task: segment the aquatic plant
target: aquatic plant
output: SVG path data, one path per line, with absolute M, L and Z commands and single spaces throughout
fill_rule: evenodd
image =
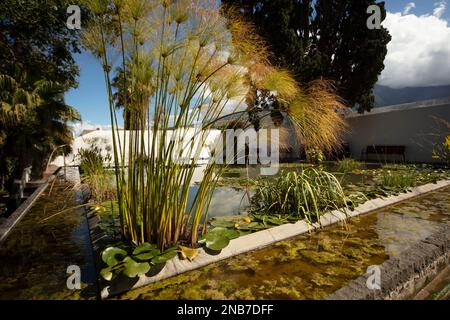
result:
M 383 171 L 377 182 L 378 185 L 385 188 L 390 187 L 402 188 L 403 189 L 409 188 L 414 186 L 415 182 L 415 177 L 413 173 L 407 172 L 392 171 L 388 170 L 389 171 Z
M 315 164 L 319 164 L 323 162 L 325 160 L 325 156 L 321 149 L 320 149 L 316 147 L 314 147 L 306 149 L 305 154 L 306 152 L 306 160 L 311 163 Z
M 126 246 L 120 244 L 106 248 L 102 253 L 102 261 L 108 266 L 100 271 L 100 275 L 106 280 L 110 281 L 122 273 L 128 277 L 133 278 L 139 275 L 145 274 L 150 271 L 151 267 L 160 264 L 162 264 L 171 259 L 177 255 L 176 247 L 171 248 L 163 252 L 160 251 L 154 244 L 144 243 L 132 249 L 131 254 Z
M 251 93 L 260 90 L 273 92 L 282 111 L 286 112 L 301 132 L 305 145 L 326 149 L 336 141 L 337 134 L 343 126 L 342 117 L 336 115 L 342 105 L 328 84 L 316 82 L 302 92 L 290 72 L 269 66 L 267 45 L 253 32 L 254 28 L 237 16 L 228 16 L 227 20 L 221 15 L 220 4 L 213 0 L 116 0 L 112 1 L 92 0 L 85 4 L 92 14 L 91 24 L 83 29 L 84 44 L 101 62 L 105 78 L 112 131 L 113 157 L 122 239 L 136 244 L 155 243 L 161 251 L 174 244 L 196 248 L 200 236 L 206 232 L 208 208 L 215 188 L 225 166 L 219 167 L 212 161 L 208 163 L 193 196 L 191 187 L 197 160 L 211 130 L 220 119 L 222 128 L 234 128 L 242 115 L 247 114 L 254 105 L 249 104 Z M 128 131 L 119 130 L 117 106 L 123 108 Z
M 361 168 L 361 163 L 360 163 L 353 159 L 349 158 L 345 158 L 343 159 L 338 161 L 338 171 L 341 172 L 346 173 L 351 172 L 355 170 L 357 170 Z
M 76 157 L 79 159 L 80 163 L 79 165 L 82 183 L 88 186 L 91 197 L 98 204 L 102 203 L 106 200 L 112 200 L 116 198 L 115 192 L 114 175 L 113 171 L 104 167 L 111 163 L 111 154 L 107 152 L 104 156 L 99 145 L 99 141 L 95 139 L 89 141 L 87 147 L 78 149 Z
M 348 126 L 343 115 L 346 108 L 344 101 L 337 95 L 336 90 L 332 82 L 323 80 L 316 80 L 311 83 L 305 88 L 299 91 L 293 100 L 289 102 L 288 111 L 291 120 L 295 127 L 300 142 L 305 146 L 306 150 L 311 149 L 316 149 L 325 152 L 330 152 L 339 148 L 342 144 L 342 136 L 346 131 Z
M 335 176 L 325 171 L 312 168 L 306 168 L 299 172 L 294 171 L 290 172 L 283 171 L 277 179 L 273 181 L 259 181 L 256 188 L 256 192 L 252 202 L 254 211 L 279 215 L 285 215 L 294 217 L 298 219 L 305 219 L 311 223 L 318 220 L 323 213 L 329 210 L 342 209 L 347 208 L 346 196 L 339 182 Z
M 156 243 L 161 250 L 177 242 L 196 247 L 200 232 L 205 230 L 207 210 L 220 172 L 213 163 L 208 164 L 191 205 L 188 200 L 197 158 L 208 137 L 208 131 L 230 105 L 235 104 L 231 114 L 240 106 L 246 95 L 245 67 L 249 68 L 254 61 L 249 55 L 259 51 L 256 45 L 249 42 L 244 34 L 239 39 L 233 38 L 232 22 L 225 20 L 220 14 L 219 5 L 214 1 L 203 0 L 195 1 L 154 1 L 140 0 L 108 1 L 94 0 L 87 4 L 93 15 L 93 24 L 85 29 L 84 43 L 101 61 L 105 74 L 111 119 L 117 195 L 123 237 L 136 243 Z M 119 95 L 131 132 L 119 131 L 112 82 L 114 67 L 119 67 L 117 88 L 121 88 L 123 95 Z M 119 57 L 121 63 L 114 63 L 112 56 Z
M 89 174 L 98 172 L 102 170 L 104 166 L 109 166 L 111 162 L 112 158 L 111 154 L 108 151 L 104 156 L 100 144 L 106 143 L 97 138 L 93 139 L 88 139 L 84 142 L 87 144 L 87 147 L 78 149 L 76 157 L 77 157 L 80 163 L 79 165 L 80 173 L 83 174 Z
M 211 230 L 207 232 L 204 238 L 200 243 L 204 243 L 207 248 L 214 251 L 220 251 L 229 245 L 230 240 L 240 237 L 240 233 L 236 230 L 220 227 L 216 227 Z

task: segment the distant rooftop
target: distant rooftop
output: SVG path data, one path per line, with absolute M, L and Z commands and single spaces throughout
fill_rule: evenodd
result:
M 375 115 L 384 113 L 401 111 L 408 110 L 424 108 L 437 106 L 444 105 L 450 105 L 450 97 L 446 98 L 421 101 L 409 103 L 394 105 L 376 108 L 374 108 L 369 112 L 361 113 L 355 112 L 351 112 L 346 115 L 347 118 L 353 118 L 367 116 Z

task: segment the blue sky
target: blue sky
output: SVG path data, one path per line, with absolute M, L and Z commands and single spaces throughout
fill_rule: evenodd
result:
M 390 12 L 402 12 L 408 3 L 414 2 L 415 6 L 411 11 L 412 14 L 420 15 L 427 14 L 431 14 L 434 8 L 434 4 L 440 2 L 439 0 L 385 0 L 387 9 Z M 442 17 L 448 21 L 450 20 L 450 10 L 447 9 Z M 450 5 L 449 1 L 446 3 Z
M 81 113 L 83 121 L 83 127 L 93 127 L 109 124 L 109 114 L 105 83 L 102 70 L 99 62 L 92 56 L 88 53 L 83 53 L 75 56 L 76 61 L 80 68 L 79 87 L 71 90 L 66 95 L 66 102 L 77 109 Z M 414 4 L 409 13 L 419 16 L 426 15 L 432 15 L 434 10 L 441 1 L 439 0 L 385 0 L 388 12 L 394 13 L 399 12 L 403 12 L 408 3 L 414 2 Z M 450 22 L 450 9 L 447 4 L 447 8 L 439 18 Z M 450 5 L 450 1 L 446 3 Z
M 92 123 L 93 124 L 100 124 L 104 125 L 109 124 L 109 114 L 107 94 L 105 82 L 101 66 L 97 59 L 88 53 L 76 54 L 75 59 L 80 69 L 79 84 L 78 88 L 72 89 L 65 95 L 66 103 L 76 108 L 81 114 L 83 121 Z

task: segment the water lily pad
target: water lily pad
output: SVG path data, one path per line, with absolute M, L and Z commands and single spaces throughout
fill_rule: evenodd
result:
M 236 225 L 234 224 L 239 224 L 246 223 L 246 222 L 245 218 L 249 218 L 248 217 L 236 216 L 222 216 L 220 217 L 213 217 L 210 222 L 210 223 L 213 227 L 232 228 Z
M 283 217 L 279 215 L 278 216 L 269 214 L 253 214 L 253 217 L 264 224 L 268 224 L 277 226 L 285 224 L 290 222 L 290 221 L 289 217 Z
M 102 254 L 102 260 L 110 267 L 115 265 L 121 261 L 126 255 L 127 257 L 127 253 L 125 250 L 115 247 L 109 247 L 103 251 Z
M 135 258 L 144 261 L 149 260 L 153 258 L 161 253 L 159 249 L 156 248 L 156 245 L 147 243 L 143 243 L 134 249 L 133 254 L 133 258 Z
M 263 230 L 267 228 L 263 223 L 259 222 L 252 222 L 246 225 L 242 225 L 240 226 L 240 230 L 245 231 L 256 231 Z
M 152 259 L 151 261 L 153 264 L 157 264 L 164 263 L 173 258 L 177 255 L 177 252 L 173 250 L 169 251 L 167 251 L 153 258 Z
M 100 274 L 105 280 L 110 281 L 112 280 L 114 274 L 113 273 L 111 269 L 111 267 L 106 267 L 108 268 L 103 268 L 100 272 Z
M 234 223 L 236 222 L 232 221 L 216 220 L 212 220 L 211 223 L 212 226 L 214 227 L 218 227 L 227 228 L 232 227 L 236 224 Z
M 126 257 L 123 261 L 125 264 L 123 273 L 128 277 L 133 278 L 139 275 L 142 275 L 146 273 L 150 270 L 150 264 L 147 262 L 137 262 L 133 259 L 130 257 Z
M 158 249 L 156 249 L 151 251 L 142 253 L 137 255 L 135 255 L 132 257 L 142 261 L 146 261 L 152 259 L 160 254 L 160 250 Z
M 207 248 L 215 251 L 219 251 L 226 247 L 232 239 L 238 238 L 240 235 L 239 231 L 235 230 L 226 229 L 226 228 L 217 227 L 208 232 L 205 237 L 205 243 Z
M 148 243 L 143 243 L 135 248 L 133 252 L 133 255 L 139 254 L 144 252 L 148 252 L 156 249 L 157 247 L 156 245 Z
M 229 239 L 225 237 L 215 237 L 209 241 L 207 239 L 206 244 L 206 246 L 207 248 L 215 251 L 219 251 L 223 249 L 229 245 L 230 239 Z

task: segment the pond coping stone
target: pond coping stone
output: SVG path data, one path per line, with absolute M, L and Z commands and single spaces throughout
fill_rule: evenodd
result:
M 49 177 L 45 180 L 39 183 L 39 185 L 29 197 L 21 204 L 17 208 L 0 226 L 0 245 L 4 241 L 12 230 L 31 208 L 39 197 L 46 189 L 50 182 L 54 180 L 56 176 L 55 175 L 58 171 L 59 167 L 53 171 Z

